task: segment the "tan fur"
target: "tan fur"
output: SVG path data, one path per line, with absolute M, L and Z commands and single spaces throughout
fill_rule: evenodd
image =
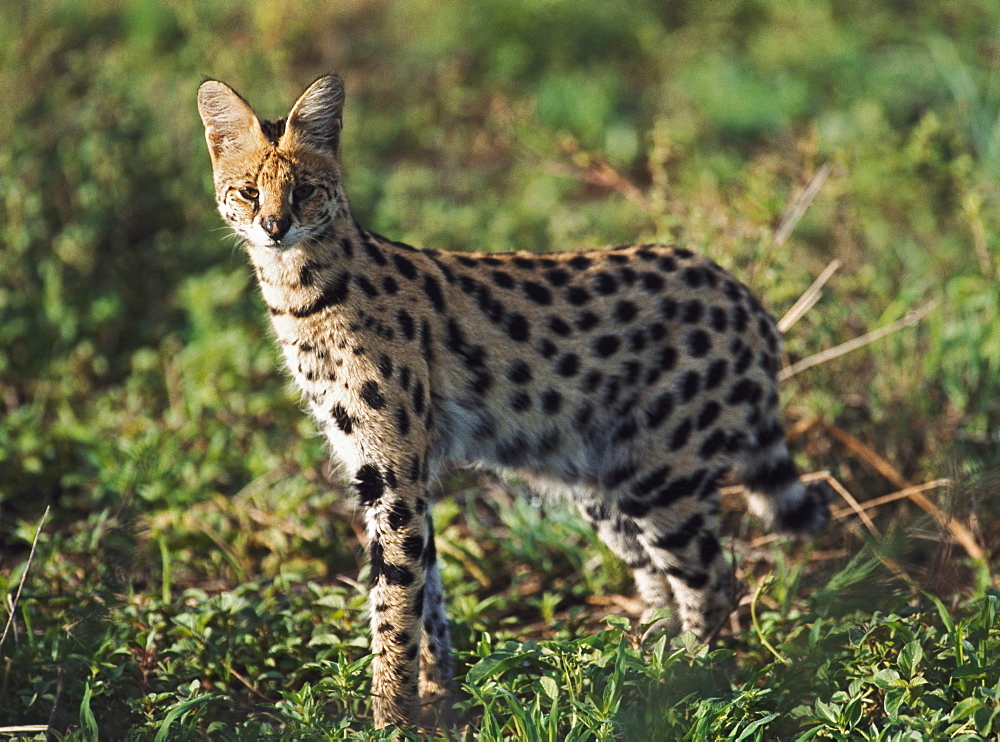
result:
M 640 593 L 652 608 L 671 607 L 683 628 L 707 636 L 731 609 L 731 572 L 717 541 L 717 479 L 732 468 L 753 488 L 752 509 L 770 526 L 805 533 L 815 532 L 827 519 L 826 492 L 802 486 L 788 456 L 776 406 L 780 339 L 771 318 L 743 286 L 710 261 L 679 246 L 637 245 L 582 253 L 477 255 L 415 250 L 366 231 L 352 219 L 342 185 L 339 156 L 343 86 L 336 76 L 322 76 L 303 94 L 285 121 L 262 122 L 236 93 L 218 81 L 206 82 L 198 93 L 221 214 L 244 240 L 289 369 L 337 457 L 352 475 L 366 515 L 372 571 L 371 610 L 374 714 L 377 725 L 414 723 L 419 717 L 421 692 L 428 698 L 445 693 L 450 675 L 449 645 L 427 493 L 428 479 L 451 465 L 480 464 L 519 472 L 540 489 L 570 495 L 612 549 L 633 568 Z

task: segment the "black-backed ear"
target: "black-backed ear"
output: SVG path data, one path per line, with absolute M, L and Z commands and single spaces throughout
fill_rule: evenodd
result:
M 205 129 L 206 138 L 213 166 L 228 151 L 246 146 L 249 138 L 259 135 L 261 130 L 259 121 L 249 104 L 230 87 L 218 81 L 208 80 L 200 86 L 198 94 L 198 107 Z
M 286 129 L 283 138 L 293 137 L 301 143 L 338 155 L 339 151 L 343 104 L 345 96 L 343 83 L 340 77 L 334 74 L 329 74 L 321 77 L 311 84 L 294 105 L 287 119 Z

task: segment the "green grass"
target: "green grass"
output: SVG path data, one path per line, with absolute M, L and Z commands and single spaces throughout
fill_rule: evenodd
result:
M 819 303 L 788 334 L 790 361 L 836 345 L 935 299 L 937 307 L 922 323 L 786 381 L 782 398 L 801 465 L 830 471 L 861 501 L 896 490 L 868 461 L 823 432 L 833 424 L 870 446 L 910 481 L 950 476 L 953 486 L 928 493 L 937 506 L 972 529 L 990 557 L 997 546 L 1000 507 L 994 502 L 1000 446 L 1000 329 L 998 6 L 985 0 L 911 4 L 725 0 L 713 3 L 408 0 L 327 4 L 47 0 L 0 6 L 0 454 L 0 597 L 24 588 L 0 654 L 0 726 L 48 724 L 53 739 L 367 739 L 393 736 L 371 730 L 359 516 L 281 370 L 251 272 L 214 211 L 208 159 L 193 98 L 205 75 L 232 83 L 268 116 L 282 115 L 307 82 L 333 68 L 348 80 L 344 161 L 354 213 L 375 230 L 420 246 L 488 251 L 565 249 L 674 238 L 690 242 L 744 279 L 780 316 L 832 259 L 844 262 Z M 873 512 L 878 539 L 845 518 L 812 545 L 745 546 L 759 534 L 726 505 L 735 562 L 750 596 L 716 642 L 705 647 L 682 638 L 637 649 L 629 575 L 568 508 L 502 493 L 488 480 L 461 474 L 435 510 L 461 684 L 445 739 L 974 739 L 997 734 L 998 625 L 991 563 L 975 563 L 913 505 L 884 505 Z M 832 173 L 786 243 L 772 239 L 790 200 L 828 162 Z M 29 570 L 28 555 L 45 507 L 52 507 Z

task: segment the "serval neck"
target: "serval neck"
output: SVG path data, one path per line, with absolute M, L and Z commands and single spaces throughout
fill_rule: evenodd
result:
M 303 242 L 283 250 L 246 242 L 245 246 L 255 270 L 263 297 L 274 320 L 286 316 L 296 319 L 306 318 L 326 308 L 341 304 L 346 297 L 348 283 L 352 274 L 365 272 L 365 265 L 372 262 L 368 244 L 377 239 L 356 221 L 344 207 L 334 216 L 328 229 L 317 239 Z

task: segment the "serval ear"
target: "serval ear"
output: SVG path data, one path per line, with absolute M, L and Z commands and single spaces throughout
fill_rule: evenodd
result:
M 205 134 L 213 166 L 228 152 L 244 148 L 261 134 L 260 122 L 250 106 L 232 88 L 218 81 L 208 80 L 200 86 L 198 94 L 198 107 L 205 129 Z
M 293 139 L 300 143 L 334 155 L 339 155 L 340 136 L 342 125 L 342 113 L 345 95 L 343 82 L 340 77 L 334 74 L 328 74 L 319 78 L 302 94 L 289 113 L 283 139 Z

